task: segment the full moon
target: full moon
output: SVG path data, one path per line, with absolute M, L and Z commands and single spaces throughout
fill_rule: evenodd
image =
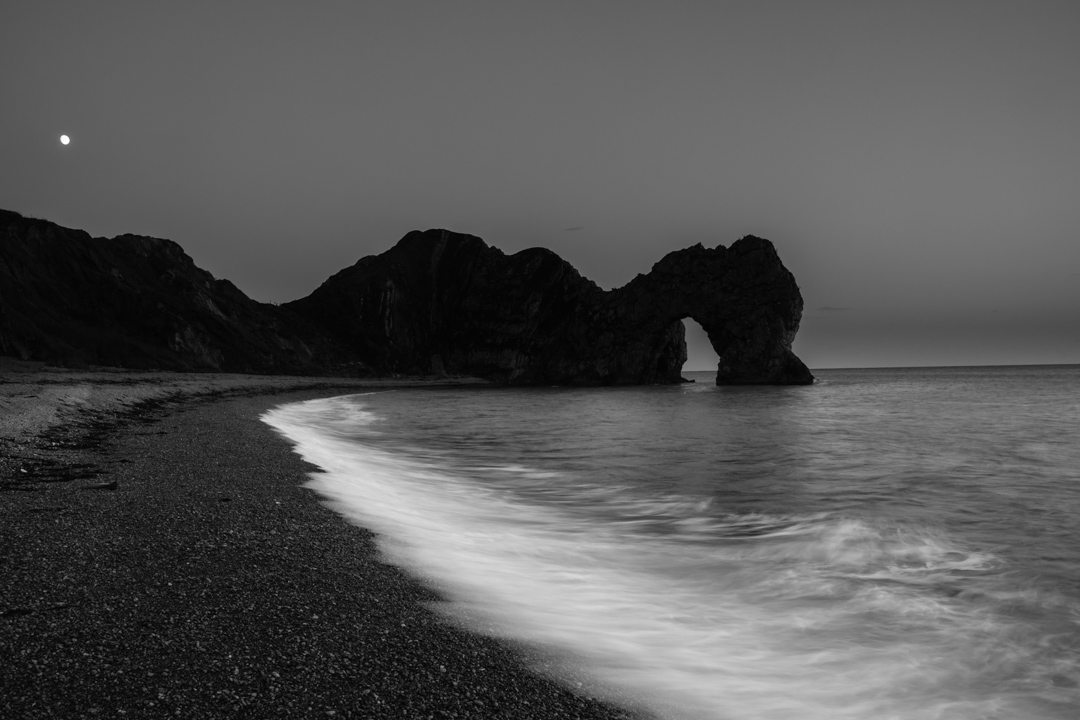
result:
M 70 137 L 65 134 L 60 136 L 60 142 L 64 145 L 68 145 L 70 142 Z

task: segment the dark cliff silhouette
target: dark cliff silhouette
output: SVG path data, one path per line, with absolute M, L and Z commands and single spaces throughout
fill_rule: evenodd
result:
M 348 354 L 338 350 L 331 339 L 306 327 L 301 320 L 273 306 L 253 301 L 227 280 L 218 280 L 197 266 L 174 241 L 125 234 L 111 239 L 91 238 L 86 232 L 0 210 L 0 354 L 72 367 L 95 365 L 140 369 L 193 370 L 287 374 L 316 374 L 348 368 Z
M 196 267 L 179 246 L 169 241 L 132 235 L 94 239 L 84 232 L 0 210 L 0 353 L 62 364 L 289 374 L 362 375 L 375 374 L 472 375 L 510 384 L 627 384 L 679 382 L 686 351 L 681 318 L 690 317 L 702 324 L 720 358 L 717 381 L 723 384 L 805 384 L 814 378 L 791 350 L 803 303 L 797 285 L 767 240 L 749 236 L 727 247 L 707 249 L 699 245 L 670 254 L 622 288 L 605 292 L 548 249 L 530 249 L 508 256 L 475 237 L 439 230 L 410 233 L 382 255 L 366 257 L 328 279 L 310 296 L 278 307 L 252 301 L 232 284 Z
M 812 375 L 790 349 L 801 317 L 802 299 L 792 274 L 784 268 L 770 242 L 749 235 L 726 248 L 707 249 L 699 245 L 667 255 L 646 275 L 640 275 L 622 288 L 606 292 L 580 275 L 571 265 L 546 249 L 530 249 L 508 256 L 475 237 L 438 230 L 410 233 L 388 252 L 365 258 L 330 278 L 309 297 L 283 305 L 356 348 L 372 365 L 401 373 L 468 373 L 512 384 L 630 384 L 679 382 L 686 355 L 682 318 L 691 317 L 703 326 L 720 358 L 719 383 L 799 384 L 812 382 Z

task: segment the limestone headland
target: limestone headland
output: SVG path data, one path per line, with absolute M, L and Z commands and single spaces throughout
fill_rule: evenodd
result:
M 702 325 L 719 357 L 717 384 L 809 384 L 814 377 L 791 349 L 804 308 L 799 288 L 770 241 L 752 236 L 712 248 L 698 245 L 671 253 L 623 287 L 606 292 L 550 250 L 535 248 L 508 255 L 477 237 L 441 229 L 411 232 L 383 254 L 367 256 L 329 278 L 309 296 L 280 306 L 255 302 L 231 283 L 197 267 L 179 245 L 168 240 L 132 235 L 102 238 L 9 211 L 0 211 L 0 355 L 67 366 L 349 377 L 398 376 L 471 376 L 513 385 L 609 385 L 679 383 L 686 352 L 682 318 L 691 317 Z

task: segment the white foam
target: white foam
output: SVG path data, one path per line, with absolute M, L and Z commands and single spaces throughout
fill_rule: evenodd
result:
M 983 572 L 995 564 L 993 557 L 959 548 L 939 533 L 826 516 L 726 515 L 703 500 L 673 495 L 654 499 L 603 487 L 562 487 L 575 499 L 605 500 L 603 517 L 554 504 L 527 504 L 505 488 L 528 479 L 555 493 L 559 474 L 518 464 L 454 465 L 421 450 L 409 456 L 368 443 L 379 418 L 353 398 L 310 401 L 276 408 L 262 418 L 293 441 L 304 459 L 322 468 L 308 483 L 348 518 L 380 533 L 382 549 L 390 559 L 433 583 L 452 600 L 448 612 L 480 631 L 528 642 L 563 655 L 571 667 L 620 695 L 646 704 L 662 716 L 683 718 L 830 719 L 1053 717 L 1065 688 L 1001 688 L 1019 663 L 1036 662 L 1018 625 L 995 615 L 992 605 L 973 603 L 955 593 L 937 592 L 956 571 Z M 478 484 L 471 473 L 506 475 L 508 483 Z M 643 532 L 661 522 L 670 532 Z

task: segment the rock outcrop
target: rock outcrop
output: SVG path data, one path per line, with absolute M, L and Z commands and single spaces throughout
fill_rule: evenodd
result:
M 133 235 L 93 239 L 86 232 L 0 210 L 0 354 L 74 367 L 94 365 L 142 369 L 194 370 L 285 374 L 323 373 L 330 369 L 349 369 L 349 362 L 326 336 L 307 330 L 297 318 L 273 306 L 254 302 L 227 280 L 219 280 L 197 266 L 178 244 L 166 240 Z
M 310 296 L 278 307 L 252 301 L 231 283 L 202 270 L 173 241 L 130 235 L 107 239 L 0 210 L 0 354 L 67 365 L 317 375 L 471 375 L 509 384 L 631 384 L 680 382 L 686 350 L 681 319 L 690 316 L 703 326 L 720 358 L 717 382 L 724 384 L 792 384 L 813 382 L 811 374 L 790 349 L 803 309 L 798 287 L 768 241 L 748 235 L 728 248 L 696 246 L 670 254 L 622 288 L 605 292 L 549 250 L 531 249 L 508 256 L 475 237 L 438 230 L 410 233 L 382 255 L 366 257 L 328 279 Z
M 720 358 L 717 382 L 723 384 L 808 384 L 814 377 L 790 349 L 803 311 L 800 291 L 769 241 L 748 235 L 728 248 L 707 249 L 699 245 L 667 255 L 648 273 L 615 290 L 605 292 L 549 250 L 531 249 L 508 256 L 473 236 L 433 230 L 409 233 L 395 247 L 378 256 L 369 256 L 330 278 L 309 297 L 284 305 L 348 344 L 375 367 L 406 374 L 470 374 L 509 384 L 576 384 L 580 385 L 678 383 L 686 356 L 682 318 L 691 317 L 703 326 Z

